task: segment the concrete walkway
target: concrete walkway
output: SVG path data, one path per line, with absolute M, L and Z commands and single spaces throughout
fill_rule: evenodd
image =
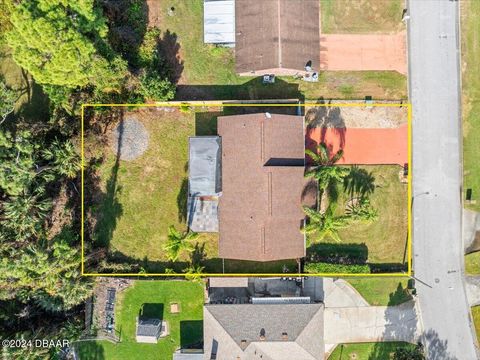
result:
M 463 211 L 463 233 L 464 245 L 465 253 L 467 254 L 471 252 L 480 250 L 480 213 L 465 209 Z
M 467 298 L 470 306 L 475 306 L 480 305 L 480 276 L 465 276 Z

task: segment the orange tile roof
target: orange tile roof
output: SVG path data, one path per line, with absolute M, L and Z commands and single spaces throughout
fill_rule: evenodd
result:
M 356 164 L 374 165 L 377 164 L 398 164 L 402 166 L 408 162 L 408 128 L 406 123 L 397 128 L 307 128 L 306 133 L 306 148 L 315 150 L 317 145 L 322 142 L 326 143 L 332 154 L 342 148 L 344 152 L 343 157 L 336 163 L 345 165 Z

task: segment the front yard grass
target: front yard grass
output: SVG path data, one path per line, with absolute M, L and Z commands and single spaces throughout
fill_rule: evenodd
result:
M 376 343 L 361 343 L 339 344 L 328 358 L 328 360 L 345 360 L 349 359 L 362 360 L 386 360 L 391 359 L 396 349 L 406 347 L 404 348 L 414 347 L 415 345 L 403 342 L 380 342 Z
M 369 197 L 371 205 L 378 210 L 378 219 L 369 223 L 356 222 L 338 231 L 342 242 L 338 243 L 328 236 L 320 242 L 329 243 L 344 248 L 348 245 L 356 244 L 366 248 L 364 257 L 369 264 L 385 265 L 392 264 L 398 265 L 406 262 L 406 248 L 408 223 L 407 212 L 408 201 L 407 194 L 407 185 L 400 182 L 399 173 L 402 168 L 397 165 L 384 165 L 370 166 L 358 166 L 372 173 L 375 178 L 375 190 Z M 338 185 L 339 193 L 337 211 L 338 216 L 344 214 L 349 197 L 342 189 L 342 184 Z
M 362 0 L 358 1 L 344 0 L 321 0 L 321 19 L 322 33 L 394 33 L 400 31 L 405 28 L 401 21 L 403 6 L 403 0 Z
M 463 152 L 464 184 L 463 188 L 467 191 L 471 188 L 473 203 L 466 203 L 466 207 L 473 210 L 480 211 L 480 163 L 478 160 L 480 156 L 480 78 L 478 75 L 480 71 L 480 2 L 476 1 L 465 1 L 461 2 L 462 32 L 462 85 L 463 89 L 462 93 L 463 125 Z
M 465 255 L 465 273 L 468 275 L 480 275 L 480 251 L 479 251 Z
M 480 306 L 475 306 L 471 308 L 472 315 L 474 323 L 475 331 L 476 331 L 477 339 L 480 339 Z
M 177 41 L 179 45 L 178 55 L 182 63 L 183 69 L 177 90 L 177 99 L 184 100 L 206 99 L 213 100 L 238 99 L 261 99 L 294 98 L 317 99 L 321 97 L 339 99 L 361 99 L 367 96 L 371 96 L 375 99 L 390 99 L 395 100 L 407 98 L 407 88 L 406 77 L 394 71 L 338 72 L 321 72 L 317 83 L 310 83 L 293 79 L 293 77 L 279 77 L 274 85 L 263 86 L 259 78 L 245 77 L 238 76 L 235 72 L 234 49 L 219 47 L 203 43 L 203 0 L 186 1 L 180 0 L 172 0 L 159 7 L 151 7 L 151 11 L 159 12 L 149 16 L 159 18 L 158 23 L 160 28 L 164 34 L 168 31 L 171 37 Z M 167 15 L 169 7 L 176 8 L 172 17 Z
M 408 278 L 391 278 L 352 278 L 346 279 L 365 299 L 371 306 L 395 306 L 412 299 L 412 297 L 407 290 L 408 282 Z
M 119 295 L 116 305 L 115 312 L 116 330 L 120 332 L 121 342 L 116 344 L 106 341 L 79 342 L 77 346 L 77 352 L 81 360 L 121 360 L 140 359 L 144 360 L 171 359 L 174 351 L 178 348 L 200 343 L 203 339 L 203 285 L 198 283 L 183 281 L 159 281 L 139 280 Z M 158 316 L 167 321 L 170 328 L 170 335 L 160 339 L 157 344 L 137 343 L 135 339 L 136 325 L 136 319 L 143 304 L 154 304 L 156 309 L 161 309 L 163 304 L 163 313 Z M 180 313 L 174 314 L 170 313 L 170 303 L 180 303 Z

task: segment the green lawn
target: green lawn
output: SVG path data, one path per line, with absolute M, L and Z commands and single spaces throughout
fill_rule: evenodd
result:
M 234 51 L 231 49 L 203 44 L 203 0 L 186 1 L 180 0 L 170 0 L 168 6 L 176 8 L 174 16 L 167 15 L 167 5 L 153 8 L 152 17 L 159 17 L 159 25 L 164 34 L 168 32 L 178 41 L 180 58 L 183 63 L 183 68 L 176 97 L 183 100 L 200 99 L 249 99 L 296 98 L 317 99 L 321 97 L 328 98 L 336 98 L 359 99 L 369 95 L 376 99 L 403 99 L 407 98 L 406 87 L 406 77 L 396 72 L 391 71 L 371 72 L 321 72 L 318 83 L 311 83 L 295 80 L 291 77 L 284 77 L 278 78 L 275 85 L 264 86 L 258 78 L 238 76 L 235 72 Z
M 480 339 L 480 306 L 475 306 L 471 308 L 472 315 L 477 336 L 477 339 Z
M 407 214 L 407 185 L 400 182 L 399 177 L 400 166 L 394 165 L 382 165 L 378 166 L 360 166 L 374 175 L 376 188 L 370 196 L 370 201 L 373 207 L 378 210 L 378 219 L 370 223 L 360 223 L 356 222 L 338 232 L 342 241 L 338 246 L 346 248 L 346 244 L 363 248 L 366 253 L 361 255 L 371 264 L 403 264 L 406 247 L 408 221 Z M 337 210 L 337 215 L 343 215 L 349 197 L 343 190 L 340 183 Z M 321 242 L 337 244 L 333 239 L 327 237 Z
M 93 208 L 94 213 L 100 220 L 97 226 L 97 236 L 99 243 L 109 246 L 110 252 L 118 252 L 127 256 L 141 260 L 146 258 L 150 261 L 165 261 L 163 246 L 166 240 L 168 226 L 173 225 L 182 230 L 187 229 L 185 224 L 188 146 L 188 137 L 195 134 L 195 119 L 194 114 L 177 111 L 171 112 L 157 112 L 145 111 L 136 116 L 145 126 L 149 134 L 149 143 L 147 151 L 139 158 L 132 161 L 120 161 L 117 169 L 115 165 L 116 155 L 109 147 L 105 147 L 105 159 L 99 170 L 103 194 L 100 206 Z
M 464 150 L 463 154 L 464 174 L 464 187 L 465 191 L 472 190 L 472 199 L 475 203 L 467 203 L 466 207 L 480 212 L 480 161 L 477 161 L 480 157 L 480 78 L 478 75 L 480 72 L 480 1 L 465 1 L 461 3 L 462 17 L 462 53 L 463 75 L 462 80 L 463 92 L 462 104 L 463 110 L 463 133 L 464 137 L 463 142 Z
M 77 349 L 81 360 L 121 360 L 140 359 L 144 360 L 171 359 L 173 353 L 177 348 L 195 344 L 203 340 L 203 288 L 202 284 L 183 281 L 136 281 L 133 286 L 129 288 L 119 295 L 115 310 L 116 328 L 121 334 L 121 342 L 117 344 L 105 341 L 80 342 Z M 157 344 L 141 344 L 135 342 L 136 319 L 143 304 L 149 304 L 143 308 L 152 311 L 152 315 L 165 319 L 170 327 L 170 335 L 159 340 Z M 180 304 L 180 314 L 170 314 L 170 305 L 173 301 Z
M 328 360 L 353 360 L 351 359 L 360 360 L 386 360 L 391 359 L 391 357 L 397 348 L 402 347 L 413 347 L 414 345 L 402 342 L 383 342 L 379 343 L 363 343 L 341 344 L 337 346 L 333 352 L 328 358 Z
M 367 302 L 373 306 L 392 306 L 397 305 L 412 299 L 411 295 L 406 291 L 407 287 L 408 279 L 404 278 L 385 278 L 351 278 L 346 280 L 367 300 Z
M 400 31 L 406 29 L 401 20 L 404 3 L 402 0 L 359 0 L 355 1 L 347 0 L 321 0 L 321 17 L 322 33 L 391 33 Z
M 465 273 L 469 275 L 480 275 L 480 251 L 476 251 L 478 252 L 471 253 L 465 256 Z

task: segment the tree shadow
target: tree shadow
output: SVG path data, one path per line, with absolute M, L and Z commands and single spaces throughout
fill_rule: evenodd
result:
M 127 61 L 130 66 L 134 67 L 138 67 L 138 52 L 147 30 L 148 18 L 148 7 L 145 0 L 100 0 L 99 3 L 107 19 L 109 29 L 108 36 L 108 41 L 116 53 L 119 53 Z
M 184 67 L 184 61 L 180 59 L 179 53 L 180 49 L 180 45 L 178 42 L 178 36 L 174 33 L 172 33 L 168 30 L 158 39 L 157 44 L 158 53 L 161 59 L 166 63 L 164 64 L 167 68 L 170 81 L 175 84 L 178 82 L 181 77 Z
M 223 116 L 225 113 L 218 111 L 214 112 L 195 112 L 195 136 L 217 136 L 217 120 L 218 116 Z
M 187 220 L 187 211 L 188 189 L 188 178 L 183 178 L 182 181 L 180 189 L 177 195 L 178 221 L 182 223 L 186 222 Z
M 383 345 L 382 342 L 389 341 L 410 343 L 413 348 L 418 340 L 419 333 L 417 328 L 418 318 L 414 301 L 405 301 L 406 290 L 400 281 L 395 291 L 389 294 L 389 301 L 384 313 L 385 329 L 381 337 L 380 342 L 376 343 L 368 357 L 369 360 L 392 359 L 392 349 Z M 410 347 L 403 343 L 401 347 Z
M 184 320 L 180 322 L 180 347 L 183 349 L 203 349 L 203 320 Z
M 202 100 L 256 100 L 279 99 L 292 99 L 299 100 L 303 102 L 305 98 L 303 94 L 299 89 L 299 84 L 291 83 L 285 81 L 277 77 L 274 84 L 262 84 L 262 77 L 254 77 L 242 84 L 236 85 L 189 85 L 181 84 L 177 85 L 177 90 L 175 100 L 181 101 Z M 262 112 L 268 111 L 263 108 Z
M 191 253 L 190 256 L 191 264 L 195 266 L 196 265 L 203 265 L 207 257 L 207 255 L 205 251 L 205 245 L 203 242 L 201 245 L 197 242 L 195 245 L 194 249 Z
M 105 360 L 105 353 L 102 344 L 95 341 L 82 341 L 74 344 L 75 353 L 79 359 L 86 360 Z
M 123 215 L 123 205 L 118 201 L 118 196 L 121 191 L 121 186 L 117 185 L 118 179 L 118 173 L 120 166 L 121 149 L 122 145 L 124 128 L 124 124 L 123 113 L 118 128 L 119 134 L 115 162 L 111 170 L 109 178 L 106 183 L 106 191 L 102 196 L 101 205 L 98 214 L 99 218 L 96 224 L 94 234 L 97 245 L 98 245 L 108 248 L 117 224 L 118 219 Z
M 143 303 L 140 308 L 138 314 L 138 318 L 142 320 L 152 319 L 156 319 L 163 320 L 164 316 L 164 304 L 162 303 Z
M 364 198 L 374 192 L 375 188 L 375 177 L 373 176 L 373 172 L 368 172 L 366 169 L 358 167 L 357 165 L 350 166 L 350 171 L 344 179 L 343 185 L 344 191 L 348 193 L 351 199 L 356 197 L 360 198 Z

